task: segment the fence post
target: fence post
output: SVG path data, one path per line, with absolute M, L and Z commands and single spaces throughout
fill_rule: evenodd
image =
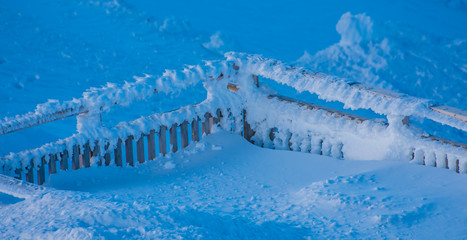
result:
M 160 126 L 159 135 L 159 148 L 160 152 L 164 157 L 167 153 L 167 149 L 166 134 L 167 127 L 165 126 Z
M 49 175 L 52 174 L 53 174 L 57 173 L 56 169 L 56 165 L 57 155 L 55 154 L 50 154 L 49 157 L 50 155 L 49 162 Z
M 39 168 L 37 172 L 38 180 L 38 185 L 42 185 L 45 181 L 45 156 L 43 156 L 42 158 L 41 156 L 40 164 Z
M 185 121 L 180 125 L 181 135 L 181 147 L 184 148 L 188 146 L 188 129 L 187 127 L 188 123 L 189 122 Z
M 155 130 L 150 130 L 150 132 L 148 136 L 148 159 L 150 160 L 154 160 L 156 158 L 155 143 Z
M 246 117 L 247 113 L 245 109 L 243 109 L 243 135 L 246 140 L 250 142 L 251 142 L 251 138 L 255 133 L 251 128 L 250 124 L 247 122 Z
M 80 167 L 79 154 L 80 150 L 79 145 L 77 145 L 77 144 L 73 146 L 72 161 L 72 169 L 75 170 L 79 169 Z
M 122 164 L 122 140 L 119 138 L 117 142 L 117 146 L 114 151 L 115 158 L 115 162 L 116 166 L 120 166 L 121 168 Z
M 126 160 L 126 161 L 130 166 L 134 166 L 133 151 L 133 140 L 134 138 L 131 134 L 125 141 Z
M 199 121 L 198 119 L 194 119 L 192 122 L 192 141 L 195 142 L 199 141 L 200 140 L 199 135 Z
M 138 140 L 136 144 L 137 144 L 137 159 L 139 163 L 144 163 L 145 159 L 144 158 L 144 134 L 141 134 L 141 136 Z
M 178 150 L 177 139 L 177 125 L 176 123 L 172 125 L 170 129 L 170 140 L 171 150 L 172 152 L 176 152 Z

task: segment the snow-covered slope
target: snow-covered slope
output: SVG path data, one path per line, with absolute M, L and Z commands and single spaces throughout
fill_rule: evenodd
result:
M 346 161 L 310 154 L 264 149 L 251 145 L 239 136 L 224 132 L 219 132 L 176 154 L 133 168 L 89 168 L 63 174 L 53 175 L 46 189 L 28 190 L 2 179 L 0 183 L 0 190 L 9 196 L 1 196 L 0 215 L 2 219 L 0 226 L 2 238 L 38 238 L 71 239 L 155 238 L 172 239 L 178 238 L 199 239 L 302 239 L 308 236 L 314 239 L 375 239 L 379 238 L 428 239 L 461 239 L 466 236 L 466 208 L 463 200 L 467 193 L 465 175 L 454 174 L 450 171 L 410 164 L 406 162 L 374 161 Z
M 34 110 L 35 106 L 50 99 L 67 100 L 80 97 L 87 88 L 101 86 L 108 82 L 120 83 L 145 74 L 160 76 L 165 69 L 178 69 L 184 64 L 197 64 L 206 59 L 221 58 L 223 53 L 230 51 L 257 53 L 352 80 L 374 84 L 422 98 L 433 99 L 441 103 L 465 109 L 467 83 L 465 42 L 467 21 L 464 1 L 387 1 L 377 2 L 366 0 L 349 2 L 336 0 L 323 2 L 307 1 L 289 1 L 287 5 L 268 1 L 240 1 L 219 3 L 215 1 L 192 2 L 183 0 L 163 2 L 145 1 L 67 1 L 29 2 L 0 0 L 0 11 L 0 103 L 0 117 L 12 116 Z M 75 130 L 75 119 L 68 119 L 60 122 L 43 126 L 0 138 L 0 151 L 1 155 L 38 146 L 71 135 Z M 172 109 L 204 99 L 202 87 L 198 86 L 191 92 L 182 93 L 175 101 L 173 96 L 156 97 L 152 102 L 144 104 L 149 113 Z M 461 141 L 466 137 L 464 133 L 430 124 L 431 133 Z M 129 121 L 143 114 L 144 106 L 125 110 Z M 308 96 L 300 96 L 305 100 L 314 99 Z
M 200 64 L 205 60 L 220 59 L 229 51 L 259 54 L 343 78 L 382 87 L 410 95 L 467 110 L 467 5 L 464 0 L 300 1 L 220 1 L 73 0 L 27 1 L 0 0 L 0 119 L 35 110 L 36 105 L 54 99 L 64 101 L 80 98 L 87 89 L 100 87 L 111 81 L 120 85 L 142 78 L 156 79 L 168 69 L 180 69 L 186 64 Z M 394 238 L 411 239 L 464 239 L 467 234 L 466 181 L 465 174 L 398 161 L 344 161 L 318 155 L 262 149 L 249 144 L 238 136 L 222 132 L 206 138 L 182 152 L 133 168 L 91 168 L 53 175 L 45 187 L 32 186 L 0 175 L 0 238 L 52 238 L 56 239 L 117 238 L 227 238 L 300 239 L 308 236 L 314 239 Z M 104 124 L 112 126 L 117 123 L 199 102 L 206 98 L 206 90 L 199 84 L 171 95 L 162 93 L 129 106 L 117 106 L 103 115 Z M 70 136 L 76 131 L 76 119 L 71 118 L 0 137 L 0 156 L 32 148 Z M 466 143 L 467 133 L 425 120 L 411 119 L 413 124 L 433 134 Z M 271 88 L 278 93 L 340 109 L 341 105 L 320 100 L 312 94 L 301 93 L 277 83 Z M 356 112 L 371 119 L 382 116 L 371 112 Z

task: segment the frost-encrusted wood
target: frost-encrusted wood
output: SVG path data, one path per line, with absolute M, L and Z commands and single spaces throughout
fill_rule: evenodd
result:
M 154 160 L 156 157 L 155 138 L 155 130 L 153 129 L 154 130 L 150 130 L 150 132 L 148 136 L 148 159 L 150 160 Z
M 166 133 L 167 127 L 165 126 L 160 126 L 160 129 L 158 134 L 159 138 L 159 149 L 160 153 L 164 156 L 167 154 L 167 150 Z
M 431 109 L 437 112 L 453 117 L 467 122 L 467 111 L 444 105 L 436 105 L 434 106 L 430 106 L 430 110 Z
M 2 135 L 13 132 L 43 124 L 54 121 L 88 112 L 89 111 L 82 106 L 80 107 L 74 108 L 60 109 L 53 113 L 40 115 L 32 114 L 26 114 L 10 120 L 2 122 L 0 122 L 0 135 Z
M 119 138 L 117 142 L 117 146 L 116 147 L 114 150 L 115 162 L 116 166 L 122 167 L 122 140 Z
M 131 166 L 134 166 L 133 151 L 133 140 L 134 138 L 131 134 L 125 141 L 125 145 L 126 159 L 126 163 Z
M 189 122 L 185 121 L 181 124 L 180 123 L 181 140 L 181 147 L 184 148 L 188 146 L 188 123 Z
M 197 142 L 200 140 L 199 127 L 199 121 L 198 119 L 194 119 L 192 122 L 192 141 Z
M 80 149 L 79 145 L 75 145 L 73 146 L 72 163 L 72 169 L 75 170 L 79 169 L 80 167 Z
M 137 159 L 139 163 L 143 163 L 145 162 L 144 155 L 144 135 L 143 133 L 139 139 L 138 139 L 136 144 L 137 146 Z
M 359 124 L 363 122 L 364 121 L 369 120 L 369 118 L 364 117 L 353 114 L 348 113 L 330 108 L 311 103 L 283 96 L 277 95 L 272 95 L 268 96 L 269 100 L 274 98 L 285 102 L 298 104 L 296 105 L 301 106 L 305 106 L 308 110 L 318 109 L 326 111 L 328 114 L 333 116 L 337 118 L 344 117 L 348 120 L 352 120 Z
M 177 124 L 173 124 L 170 129 L 170 140 L 171 150 L 172 152 L 176 152 L 178 150 L 177 135 Z

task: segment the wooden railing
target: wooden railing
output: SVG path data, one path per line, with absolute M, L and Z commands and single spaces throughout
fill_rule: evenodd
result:
M 136 161 L 140 164 L 154 160 L 158 157 L 164 156 L 170 152 L 175 152 L 186 147 L 192 142 L 198 142 L 203 136 L 211 134 L 214 126 L 220 124 L 223 117 L 222 113 L 219 109 L 212 112 L 208 112 L 194 119 L 187 119 L 181 122 L 175 122 L 169 126 L 162 125 L 157 129 L 152 129 L 138 136 L 131 135 L 124 139 L 119 138 L 116 140 L 117 144 L 113 149 L 110 145 L 110 139 L 98 140 L 91 146 L 90 141 L 83 145 L 73 145 L 71 153 L 66 149 L 62 151 L 45 155 L 41 157 L 41 161 L 38 167 L 35 167 L 32 161 L 30 165 L 24 167 L 25 171 L 20 168 L 15 170 L 16 178 L 25 180 L 30 183 L 43 184 L 46 180 L 47 175 L 55 174 L 60 171 L 64 171 L 77 170 L 83 168 L 88 168 L 92 165 L 96 165 L 102 167 L 113 165 L 120 167 L 127 166 L 135 166 Z M 178 139 L 180 139 L 180 146 Z
M 75 144 L 69 149 L 65 147 L 58 151 L 41 154 L 39 164 L 32 159 L 30 163 L 13 170 L 15 177 L 32 183 L 43 184 L 48 176 L 63 171 L 77 170 L 95 165 L 102 167 L 113 165 L 120 167 L 144 163 L 187 147 L 190 143 L 199 141 L 204 136 L 212 133 L 213 126 L 217 125 L 229 130 L 241 133 L 245 139 L 257 145 L 270 148 L 313 153 L 345 159 L 346 157 L 342 149 L 344 143 L 339 141 L 331 142 L 324 136 L 313 136 L 301 133 L 291 132 L 279 143 L 275 140 L 280 129 L 275 126 L 268 126 L 269 145 L 254 139 L 261 122 L 251 122 L 247 121 L 248 107 L 236 117 L 230 113 L 224 113 L 219 109 L 209 109 L 194 118 L 189 118 L 160 125 L 156 122 L 158 128 L 150 129 L 144 132 L 115 139 L 91 139 L 83 144 Z M 29 118 L 25 117 L 26 121 L 10 121 L 11 124 L 1 124 L 0 135 L 63 118 L 89 113 L 85 107 L 81 107 L 57 110 L 57 112 L 44 115 L 40 115 Z M 421 147 L 413 147 L 408 155 L 408 159 L 420 164 L 446 168 L 461 172 L 460 160 L 446 153 L 434 157 Z M 298 106 L 304 111 L 311 111 L 320 110 L 335 118 L 344 118 L 352 123 L 359 124 L 373 120 L 360 116 L 279 95 L 269 95 L 268 99 Z M 359 83 L 353 83 L 349 86 L 384 97 L 395 98 L 400 97 L 400 94 L 385 90 L 372 88 Z M 431 106 L 430 109 L 467 122 L 467 114 L 461 110 L 443 106 Z M 450 146 L 455 150 L 467 151 L 467 145 L 430 135 L 425 135 L 420 138 L 427 139 L 432 142 Z M 222 119 L 232 119 L 241 116 L 241 126 L 231 126 L 232 122 L 223 125 Z M 302 147 L 292 146 L 293 138 L 309 138 Z M 230 91 L 235 93 L 241 90 L 239 85 L 230 82 L 227 87 Z M 258 76 L 253 75 L 254 84 L 259 87 L 259 80 Z M 384 122 L 377 122 L 385 128 L 389 125 Z M 232 66 L 237 71 L 239 66 Z

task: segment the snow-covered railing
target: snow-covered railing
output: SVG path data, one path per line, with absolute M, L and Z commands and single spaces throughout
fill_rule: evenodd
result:
M 171 152 L 176 152 L 180 149 L 187 147 L 189 143 L 199 141 L 201 137 L 210 134 L 215 126 L 225 126 L 228 131 L 236 131 L 231 127 L 235 125 L 233 113 L 226 109 L 213 111 L 207 111 L 203 104 L 199 104 L 160 114 L 156 114 L 106 130 L 101 130 L 102 137 L 89 138 L 81 134 L 77 134 L 69 138 L 12 156 L 7 164 L 3 164 L 3 172 L 20 179 L 24 179 L 29 182 L 41 185 L 45 182 L 47 176 L 62 171 L 76 170 L 93 166 L 134 166 L 136 161 L 140 164 L 153 160 L 160 156 L 164 156 Z M 11 161 L 18 158 L 22 161 Z
M 346 108 L 357 109 L 371 109 L 377 113 L 386 115 L 413 116 L 425 118 L 463 130 L 467 132 L 467 111 L 448 106 L 438 104 L 427 99 L 422 99 L 409 96 L 389 90 L 376 88 L 362 83 L 345 81 L 332 76 L 310 71 L 306 69 L 289 66 L 277 60 L 263 58 L 259 56 L 234 53 L 226 53 L 227 61 L 206 64 L 204 67 L 196 66 L 190 66 L 180 73 L 169 71 L 154 85 L 149 83 L 150 76 L 139 78 L 133 83 L 126 83 L 122 86 L 111 84 L 99 89 L 94 88 L 84 94 L 82 98 L 60 103 L 54 101 L 38 105 L 37 109 L 33 112 L 0 121 L 0 135 L 39 125 L 45 123 L 81 114 L 86 114 L 90 112 L 98 113 L 109 108 L 113 105 L 126 105 L 137 99 L 143 99 L 161 91 L 169 93 L 199 82 L 204 78 L 221 76 L 222 70 L 218 67 L 225 69 L 227 62 L 234 62 L 235 72 L 242 66 L 243 71 L 256 76 L 262 76 L 292 87 L 300 92 L 307 91 L 330 101 L 338 101 L 344 103 Z M 162 79 L 171 79 L 170 85 L 165 83 Z
M 51 102 L 38 106 L 35 112 L 5 120 L 0 123 L 2 134 L 23 128 L 30 122 L 31 126 L 59 118 L 78 114 L 78 133 L 68 138 L 34 149 L 12 154 L 0 160 L 3 173 L 40 184 L 44 183 L 46 176 L 57 172 L 97 166 L 122 166 L 154 160 L 156 156 L 174 152 L 210 133 L 213 125 L 242 134 L 249 141 L 261 147 L 315 153 L 343 159 L 371 160 L 388 159 L 406 159 L 416 163 L 451 169 L 464 174 L 467 170 L 467 145 L 420 133 L 403 123 L 408 116 L 425 117 L 467 131 L 463 112 L 447 108 L 432 106 L 430 101 L 411 97 L 389 91 L 373 88 L 357 83 L 350 83 L 322 74 L 287 66 L 277 61 L 254 56 L 229 53 L 225 61 L 206 62 L 205 66 L 188 66 L 182 72 L 168 71 L 153 83 L 151 77 L 138 78 L 136 82 L 118 86 L 110 84 L 100 89 L 92 89 L 84 94 L 82 98 L 63 103 Z M 173 93 L 202 81 L 208 93 L 208 97 L 204 102 L 165 113 L 158 113 L 129 122 L 123 122 L 112 128 L 106 128 L 98 124 L 98 114 L 117 104 L 125 106 L 138 99 L 145 99 L 158 92 Z M 343 102 L 348 109 L 366 108 L 387 116 L 388 122 L 370 119 L 345 112 L 271 93 L 267 88 L 260 88 L 262 77 L 291 86 L 299 91 L 306 91 L 318 94 L 321 98 Z

